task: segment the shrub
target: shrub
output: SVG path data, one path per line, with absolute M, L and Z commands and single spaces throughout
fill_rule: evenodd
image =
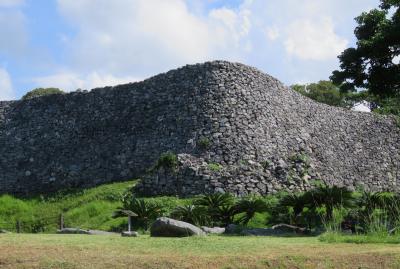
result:
M 172 152 L 166 152 L 161 154 L 154 167 L 154 169 L 158 169 L 161 168 L 175 170 L 178 165 L 178 160 L 177 155 Z
M 43 96 L 57 94 L 64 94 L 64 92 L 58 88 L 37 88 L 35 89 L 34 89 L 25 94 L 22 98 L 22 100 L 26 100 Z
M 211 143 L 209 139 L 205 137 L 203 137 L 199 139 L 198 144 L 199 148 L 205 150 L 209 148 Z
M 250 196 L 246 198 L 242 198 L 240 201 L 239 200 L 235 206 L 238 213 L 244 213 L 244 216 L 238 220 L 242 223 L 242 224 L 247 225 L 250 220 L 254 217 L 256 213 L 262 213 L 267 211 L 268 210 L 268 206 L 265 200 L 264 200 L 260 197 L 252 196 Z
M 163 214 L 162 207 L 157 203 L 150 202 L 145 200 L 146 199 L 137 198 L 130 194 L 127 194 L 122 200 L 123 206 L 118 208 L 118 210 L 114 212 L 113 217 L 119 217 L 128 215 L 132 215 L 133 224 L 134 226 L 142 228 L 146 231 L 149 227 L 149 224 L 157 218 Z
M 211 220 L 207 213 L 207 209 L 205 207 L 191 204 L 192 205 L 185 205 L 176 207 L 174 211 L 171 213 L 171 217 L 179 220 L 191 223 L 198 226 L 204 226 L 209 225 Z
M 210 163 L 207 165 L 210 170 L 214 172 L 218 172 L 221 171 L 222 167 L 223 166 L 217 163 Z

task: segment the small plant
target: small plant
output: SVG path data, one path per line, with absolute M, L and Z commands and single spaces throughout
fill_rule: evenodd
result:
M 178 165 L 178 160 L 177 155 L 172 152 L 164 152 L 166 153 L 162 153 L 156 163 L 152 170 L 157 169 L 163 168 L 168 169 L 175 170 Z
M 198 144 L 199 148 L 205 150 L 209 149 L 209 148 L 211 144 L 210 140 L 208 138 L 204 137 L 203 137 L 199 139 Z
M 218 172 L 221 171 L 222 167 L 223 166 L 217 163 L 209 163 L 208 166 L 209 169 L 214 172 Z
M 265 169 L 266 169 L 271 165 L 271 161 L 267 160 L 266 160 L 262 162 L 261 163 L 262 167 Z

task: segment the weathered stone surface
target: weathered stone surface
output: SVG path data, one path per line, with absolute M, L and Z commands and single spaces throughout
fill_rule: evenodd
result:
M 124 237 L 137 237 L 139 236 L 138 232 L 134 231 L 128 232 L 130 231 L 125 231 L 121 233 L 121 236 Z
M 312 232 L 306 228 L 296 226 L 292 225 L 284 224 L 278 224 L 271 227 L 273 230 L 282 232 L 282 233 L 301 234 L 309 234 Z
M 225 232 L 225 228 L 221 227 L 210 227 L 202 226 L 201 228 L 205 233 L 210 234 L 223 234 Z
M 220 61 L 206 63 L 187 66 L 161 74 L 141 82 L 61 95 L 55 95 L 21 101 L 0 102 L 0 193 L 13 193 L 26 194 L 55 191 L 66 188 L 89 187 L 108 182 L 138 178 L 144 179 L 137 189 L 145 194 L 175 194 L 185 196 L 207 192 L 229 192 L 239 195 L 254 193 L 266 194 L 284 190 L 292 191 L 308 189 L 313 179 L 321 179 L 328 183 L 354 188 L 360 185 L 373 190 L 400 190 L 400 130 L 393 118 L 342 109 L 317 103 L 291 90 L 272 77 L 245 65 Z M 162 153 L 171 150 L 179 155 L 179 167 L 174 171 L 159 170 L 149 174 L 145 173 L 156 161 Z
M 172 219 L 165 217 L 161 217 L 156 220 L 152 225 L 150 229 L 151 236 L 158 237 L 184 237 L 196 235 L 204 235 L 204 232 L 199 228 L 189 223 Z
M 90 234 L 89 230 L 79 229 L 81 228 L 64 228 L 62 229 L 57 231 L 58 234 Z

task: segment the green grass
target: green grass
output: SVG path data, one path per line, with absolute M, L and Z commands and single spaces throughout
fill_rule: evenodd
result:
M 181 238 L 152 238 L 146 235 L 135 238 L 123 238 L 119 236 L 56 235 L 40 234 L 8 234 L 0 236 L 0 267 L 5 269 L 24 268 L 95 268 L 99 269 L 106 268 L 208 268 L 212 269 L 221 268 L 307 268 L 400 268 L 400 245 L 386 244 L 367 244 L 361 245 L 336 243 L 328 244 L 320 241 L 314 237 L 292 237 L 288 238 L 270 237 L 250 237 L 216 236 Z
M 16 231 L 16 222 L 20 220 L 22 232 L 42 232 L 51 233 L 57 231 L 60 215 L 63 212 L 66 227 L 77 227 L 85 229 L 96 229 L 110 231 L 120 231 L 127 226 L 127 218 L 121 218 L 113 219 L 112 214 L 121 204 L 121 196 L 134 185 L 136 181 L 127 182 L 107 184 L 97 187 L 79 191 L 75 191 L 67 193 L 59 193 L 54 195 L 20 199 L 7 195 L 0 196 L 0 229 L 5 229 L 11 231 Z M 187 199 L 179 199 L 175 197 L 156 197 L 154 198 L 144 198 L 161 204 L 168 214 L 176 206 L 191 202 Z
M 394 235 L 370 234 L 366 234 L 348 235 L 335 232 L 327 232 L 320 236 L 319 239 L 320 241 L 330 243 L 346 243 L 369 244 L 377 244 L 381 243 L 386 244 L 400 244 L 400 235 Z

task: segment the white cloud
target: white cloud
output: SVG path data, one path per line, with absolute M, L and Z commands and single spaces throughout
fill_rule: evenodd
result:
M 284 43 L 286 50 L 288 54 L 299 58 L 303 60 L 327 60 L 336 58 L 346 47 L 349 42 L 335 33 L 333 23 L 330 17 L 323 17 L 320 19 L 315 20 L 307 19 L 296 20 L 289 25 L 287 31 L 287 37 Z
M 85 76 L 81 76 L 75 73 L 66 71 L 68 72 L 60 72 L 52 75 L 41 77 L 34 79 L 34 83 L 39 87 L 56 87 L 66 91 L 73 91 L 79 88 L 89 90 L 98 87 L 113 86 L 126 83 L 138 81 L 139 79 L 132 77 L 117 77 L 110 74 L 101 74 L 97 72 L 91 72 Z
M 266 35 L 269 40 L 274 41 L 278 38 L 279 38 L 280 34 L 279 30 L 277 26 L 270 26 L 268 27 L 267 27 L 265 31 Z
M 15 99 L 15 96 L 10 76 L 6 69 L 2 68 L 0 68 L 0 100 L 10 100 Z
M 25 0 L 0 0 L 0 7 L 17 7 L 25 4 Z
M 0 10 L 0 51 L 4 53 L 15 55 L 16 57 L 20 57 L 26 49 L 28 42 L 28 34 L 26 30 L 25 17 L 21 11 L 15 10 Z
M 224 58 L 235 59 L 244 51 L 251 49 L 251 45 L 246 38 L 251 28 L 250 17 L 250 12 L 245 5 L 235 9 L 223 7 L 214 9 L 203 15 L 196 14 L 191 11 L 184 0 L 121 0 L 117 1 L 101 0 L 84 0 L 78 1 L 58 0 L 58 6 L 61 13 L 77 30 L 77 34 L 66 39 L 70 47 L 72 54 L 70 65 L 76 70 L 83 70 L 87 72 L 94 70 L 99 70 L 105 73 L 117 73 L 121 74 L 138 73 L 142 76 L 166 70 L 170 68 L 184 64 L 209 60 L 215 58 Z

